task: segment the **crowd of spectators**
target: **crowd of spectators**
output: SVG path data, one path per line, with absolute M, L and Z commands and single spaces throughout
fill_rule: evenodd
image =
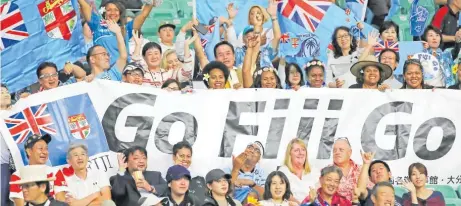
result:
M 269 88 L 276 89 L 299 90 L 310 88 L 343 88 L 388 90 L 399 89 L 461 89 L 461 68 L 456 71 L 461 45 L 461 30 L 458 25 L 461 0 L 435 1 L 441 5 L 421 37 L 424 52 L 433 56 L 439 61 L 439 79 L 426 80 L 428 75 L 422 63 L 416 59 L 401 59 L 398 52 L 392 49 L 383 49 L 376 58 L 373 47 L 381 41 L 399 42 L 399 25 L 391 21 L 387 21 L 381 9 L 385 0 L 370 0 L 369 6 L 376 14 L 372 22 L 379 31 L 368 34 L 367 39 L 358 41 L 351 33 L 350 28 L 343 26 L 335 28 L 331 38 L 332 48 L 325 63 L 315 57 L 305 65 L 299 65 L 277 55 L 281 36 L 281 30 L 278 21 L 276 0 L 270 0 L 267 9 L 255 4 L 248 13 L 248 22 L 233 22 L 238 10 L 231 4 L 227 5 L 227 15 L 214 18 L 207 25 L 194 19 L 180 28 L 175 40 L 176 25 L 168 22 L 162 23 L 158 28 L 159 42 L 151 42 L 144 38 L 140 29 L 150 13 L 155 7 L 154 3 L 142 5 L 136 15 L 128 15 L 123 2 L 111 0 L 104 2 L 102 15 L 95 11 L 86 0 L 78 0 L 81 12 L 86 54 L 84 60 L 66 64 L 61 70 L 52 62 L 44 62 L 37 66 L 37 73 L 39 88 L 23 90 L 15 95 L 10 94 L 7 85 L 1 84 L 1 110 L 9 110 L 17 99 L 77 82 L 102 79 L 168 90 L 172 92 L 203 88 L 217 89 Z M 409 191 L 401 197 L 394 195 L 394 187 L 389 182 L 392 170 L 384 160 L 374 160 L 374 153 L 362 153 L 363 165 L 351 160 L 352 148 L 347 138 L 338 138 L 333 144 L 333 163 L 325 168 L 314 168 L 309 162 L 307 146 L 301 139 L 294 139 L 288 144 L 283 165 L 275 171 L 264 171 L 260 161 L 264 153 L 264 148 L 260 141 L 248 144 L 245 151 L 233 159 L 230 167 L 212 169 L 205 177 L 192 175 L 190 169 L 193 151 L 188 142 L 180 142 L 174 145 L 172 157 L 175 165 L 171 165 L 165 176 L 156 171 L 147 171 L 147 151 L 141 147 L 132 147 L 118 154 L 118 173 L 110 178 L 103 173 L 88 169 L 88 146 L 83 144 L 70 144 L 66 158 L 69 166 L 61 169 L 45 165 L 48 159 L 48 142 L 53 141 L 50 135 L 34 135 L 27 138 L 24 147 L 30 165 L 18 169 L 9 176 L 9 172 L 13 170 L 8 151 L 3 141 L 2 148 L 2 204 L 31 205 L 198 205 L 240 206 L 253 198 L 263 205 L 295 206 L 300 205 L 445 205 L 443 193 L 427 189 L 428 169 L 421 163 L 411 164 L 408 169 L 409 179 L 401 183 Z M 212 57 L 206 51 L 196 29 L 199 24 L 208 29 L 218 21 L 222 40 L 214 46 Z M 233 24 L 249 24 L 242 32 L 242 43 L 237 37 Z M 404 62 L 402 77 L 394 74 L 399 62 Z M 263 24 L 270 21 L 273 27 L 264 29 Z M 348 72 L 338 75 L 335 71 L 345 68 Z M 364 22 L 359 22 L 357 26 L 362 30 Z

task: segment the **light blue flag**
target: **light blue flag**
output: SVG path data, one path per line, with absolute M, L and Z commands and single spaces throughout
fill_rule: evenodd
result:
M 0 45 L 2 61 L 1 62 L 1 80 L 8 85 L 11 93 L 37 82 L 36 70 L 39 64 L 46 61 L 50 61 L 57 64 L 58 68 L 62 68 L 66 61 L 74 61 L 83 56 L 81 49 L 85 44 L 84 43 L 78 5 L 77 0 L 65 0 L 61 1 L 41 0 L 18 0 L 14 1 L 9 1 L 1 6 L 5 13 L 6 11 L 5 19 L 2 19 L 2 33 Z
M 89 97 L 88 94 L 82 94 L 34 106 L 28 107 L 17 113 L 12 115 L 4 120 L 6 125 L 18 148 L 21 153 L 24 165 L 28 165 L 28 159 L 25 152 L 24 145 L 27 138 L 33 134 L 38 134 L 42 135 L 49 134 L 52 138 L 49 144 L 49 162 L 50 166 L 57 166 L 67 164 L 66 159 L 67 149 L 72 142 L 79 142 L 88 145 L 88 155 L 90 156 L 109 151 L 108 143 L 99 118 Z
M 325 63 L 327 62 L 327 50 L 332 40 L 332 36 L 335 29 L 340 26 L 345 26 L 351 29 L 351 34 L 363 40 L 369 32 L 376 30 L 371 26 L 364 23 L 365 28 L 361 31 L 356 26 L 357 22 L 354 18 L 353 14 L 346 11 L 333 4 L 329 4 L 325 0 L 322 4 L 318 3 L 312 3 L 311 8 L 315 8 L 315 14 L 309 15 L 300 15 L 299 13 L 304 11 L 286 9 L 286 3 L 279 3 L 278 8 L 279 15 L 278 16 L 282 34 L 280 45 L 280 55 L 286 58 L 289 63 L 296 62 L 300 67 L 304 65 L 313 58 L 316 58 Z M 314 15 L 320 14 L 320 13 L 324 14 L 316 18 Z M 305 22 L 311 22 L 304 25 L 302 24 Z M 321 22 L 315 22 L 320 18 Z
M 410 32 L 412 36 L 418 36 L 418 37 L 423 35 L 426 23 L 429 17 L 429 13 L 428 9 L 422 6 L 418 6 L 417 3 L 418 5 L 419 0 L 414 0 L 412 3 L 411 7 L 410 20 Z
M 267 8 L 268 4 L 268 0 L 206 0 L 196 0 L 197 17 L 200 23 L 204 24 L 208 24 L 213 17 L 217 17 L 222 16 L 227 18 L 228 16 L 226 8 L 229 3 L 233 3 L 235 8 L 239 9 L 236 17 L 235 17 L 233 25 L 238 36 L 248 24 L 248 14 L 251 7 L 255 5 L 259 5 L 263 7 L 263 8 Z M 262 26 L 265 28 L 273 27 L 270 20 Z
M 202 38 L 203 39 L 204 37 L 207 41 L 207 43 L 205 46 L 205 52 L 209 61 L 215 61 L 214 50 L 215 45 L 219 43 L 220 42 L 219 21 L 216 21 L 214 25 L 214 27 L 212 33 L 210 33 Z
M 346 5 L 354 14 L 357 21 L 364 21 L 365 15 L 365 11 L 366 9 L 368 4 L 368 0 L 346 0 Z
M 404 62 L 408 59 L 408 56 L 411 56 L 417 53 L 419 53 L 423 51 L 423 45 L 421 41 L 400 41 L 399 44 L 399 53 L 400 61 L 398 66 L 394 72 L 394 75 L 398 75 L 402 74 Z

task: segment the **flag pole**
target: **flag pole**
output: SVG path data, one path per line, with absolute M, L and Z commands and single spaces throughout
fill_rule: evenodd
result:
M 193 17 L 192 21 L 193 20 L 197 18 L 196 7 L 196 0 L 192 0 L 192 5 L 193 3 L 192 7 L 193 12 L 192 19 Z

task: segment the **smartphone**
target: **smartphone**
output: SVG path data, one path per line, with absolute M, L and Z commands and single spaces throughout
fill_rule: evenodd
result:
M 200 24 L 199 25 L 195 25 L 193 26 L 197 31 L 203 35 L 206 35 L 208 33 L 208 29 L 204 26 L 206 25 Z

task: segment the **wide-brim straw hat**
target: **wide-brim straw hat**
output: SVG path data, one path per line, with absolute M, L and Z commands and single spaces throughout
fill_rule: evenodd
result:
M 10 184 L 14 184 L 18 185 L 35 182 L 51 181 L 55 181 L 55 177 L 48 177 L 47 171 L 47 166 L 45 165 L 29 165 L 21 168 L 19 168 L 19 175 L 21 179 L 19 180 L 10 182 Z
M 387 79 L 392 76 L 393 72 L 392 68 L 390 66 L 378 62 L 375 56 L 371 55 L 369 55 L 362 61 L 360 61 L 356 63 L 352 66 L 350 70 L 353 75 L 357 77 L 361 76 L 361 73 L 363 73 L 363 69 L 364 69 L 369 66 L 375 66 L 385 74 L 380 78 L 383 80 L 383 81 Z

